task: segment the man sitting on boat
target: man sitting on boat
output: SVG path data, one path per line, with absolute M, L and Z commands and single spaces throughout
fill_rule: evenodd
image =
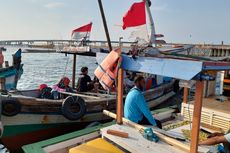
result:
M 161 122 L 155 119 L 154 119 L 146 102 L 142 93 L 143 90 L 145 86 L 145 81 L 144 77 L 140 76 L 139 76 L 135 78 L 135 87 L 131 89 L 127 96 L 125 101 L 124 114 L 125 118 L 126 118 L 136 123 L 144 125 L 150 125 L 157 126 L 160 128 L 162 128 Z
M 59 82 L 59 83 L 53 86 L 52 89 L 52 95 L 54 99 L 60 99 L 60 92 L 73 92 L 72 88 L 69 86 L 70 80 L 68 77 L 63 77 Z
M 39 98 L 46 99 L 53 99 L 52 92 L 52 88 L 48 87 L 47 84 L 41 84 L 39 87 Z
M 222 133 L 214 133 L 210 135 L 207 140 L 203 141 L 198 144 L 203 145 L 216 145 L 222 143 L 224 144 L 225 148 L 224 148 L 226 153 L 230 153 L 230 133 L 229 133 L 225 135 Z
M 86 92 L 91 91 L 94 87 L 94 85 L 89 75 L 88 74 L 88 67 L 82 67 L 81 70 L 81 75 L 79 79 L 78 78 L 77 87 L 77 91 L 80 92 Z

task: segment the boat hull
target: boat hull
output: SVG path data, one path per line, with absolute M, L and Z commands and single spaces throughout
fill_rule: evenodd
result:
M 101 122 L 106 122 L 112 119 L 102 114 L 102 110 L 106 109 L 110 111 L 116 111 L 116 98 L 106 98 L 96 99 L 90 100 L 86 98 L 85 100 L 87 108 L 86 113 L 84 116 L 77 120 L 72 121 L 68 119 L 62 114 L 61 109 L 63 100 L 53 101 L 52 100 L 40 99 L 29 97 L 12 96 L 10 98 L 15 100 L 19 102 L 21 106 L 21 112 L 14 116 L 6 116 L 2 115 L 2 123 L 4 128 L 2 138 L 3 143 L 12 151 L 18 150 L 23 145 L 46 139 L 69 132 L 78 130 L 83 128 L 90 123 L 98 121 Z M 157 99 L 172 90 L 173 82 L 160 86 L 152 90 L 144 92 L 144 96 L 149 103 L 151 108 L 155 107 L 154 103 L 158 101 Z M 3 97 L 3 99 L 7 99 L 7 97 Z

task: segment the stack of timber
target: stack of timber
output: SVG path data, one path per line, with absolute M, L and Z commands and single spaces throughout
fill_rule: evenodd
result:
M 214 98 L 204 98 L 203 103 L 202 113 L 201 118 L 201 123 L 207 124 L 221 129 L 226 132 L 228 132 L 230 129 L 230 102 L 227 98 L 225 101 L 221 102 L 217 100 Z M 192 120 L 194 105 L 194 101 L 192 101 L 187 104 L 183 103 L 182 105 L 182 109 L 181 113 L 187 121 L 188 120 Z

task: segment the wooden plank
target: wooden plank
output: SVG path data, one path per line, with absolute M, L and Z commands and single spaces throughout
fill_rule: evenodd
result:
M 116 116 L 117 122 L 118 124 L 122 124 L 123 110 L 124 109 L 123 104 L 123 76 L 124 70 L 120 68 L 118 71 L 118 87 L 117 91 L 118 89 L 117 102 L 117 118 Z
M 58 143 L 48 146 L 47 146 L 43 148 L 46 153 L 54 153 L 61 152 L 65 153 L 63 152 L 68 152 L 70 148 L 74 147 L 75 146 L 80 143 L 91 140 L 92 139 L 99 137 L 99 132 L 98 131 L 85 135 L 78 137 L 68 140 Z
M 184 151 L 189 152 L 190 148 L 188 145 L 184 144 L 181 142 L 172 138 L 170 138 L 158 132 L 154 131 L 154 132 L 160 139 L 162 141 L 169 144 L 174 146 Z M 125 118 L 122 118 L 124 124 L 126 124 L 134 128 L 139 131 L 144 129 L 147 128 L 143 126 L 133 122 Z M 103 112 L 104 114 L 109 116 L 113 118 L 116 118 L 116 114 L 112 113 L 108 111 L 104 110 Z
M 107 132 L 107 134 L 109 134 L 120 137 L 124 138 L 128 138 L 129 137 L 128 133 L 115 130 L 108 129 Z
M 190 153 L 197 153 L 198 148 L 199 136 L 200 124 L 201 116 L 202 104 L 203 96 L 204 82 L 202 81 L 198 81 L 197 80 L 196 85 L 195 101 L 194 108 L 192 126 L 192 136 L 191 140 Z
M 178 153 L 185 153 L 185 151 L 182 151 L 172 146 L 171 146 L 164 142 L 160 141 L 156 143 L 152 141 L 150 141 L 146 139 L 138 132 L 133 128 L 123 124 L 121 125 L 116 124 L 108 127 L 102 128 L 101 131 L 102 137 L 106 138 L 113 142 L 117 145 L 121 147 L 130 152 L 135 153 Z M 121 131 L 126 132 L 129 134 L 129 138 L 123 138 L 107 134 L 107 130 L 110 129 L 112 129 Z

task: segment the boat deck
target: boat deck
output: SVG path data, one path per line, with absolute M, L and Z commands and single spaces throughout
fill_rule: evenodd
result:
M 144 138 L 138 131 L 131 127 L 125 125 L 121 125 L 116 124 L 109 126 L 102 129 L 101 130 L 102 137 L 111 141 L 117 145 L 121 147 L 126 149 L 128 152 L 137 153 L 143 152 L 148 153 L 153 153 L 151 152 L 158 153 L 186 153 L 186 152 L 176 148 L 172 146 L 161 141 L 160 141 L 156 143 L 152 141 L 150 141 Z M 110 129 L 128 133 L 129 135 L 129 137 L 127 138 L 123 138 L 107 134 L 107 130 L 109 130 Z M 209 149 L 205 148 L 199 148 L 199 151 L 202 152 L 208 152 Z M 187 143 L 189 142 L 184 142 Z

